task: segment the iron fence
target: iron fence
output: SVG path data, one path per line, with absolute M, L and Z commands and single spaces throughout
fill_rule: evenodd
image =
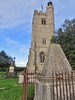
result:
M 48 79 L 52 80 L 50 81 L 52 84 L 52 88 L 51 86 L 52 90 L 52 94 L 51 92 L 52 96 L 51 94 L 52 98 L 51 96 L 52 99 L 50 100 L 75 100 L 75 71 L 67 72 L 65 72 L 61 71 L 63 72 L 57 71 L 59 72 L 54 72 L 52 71 L 49 77 L 45 76 L 43 76 L 39 77 L 38 75 L 33 72 L 29 72 L 26 70 L 24 70 L 24 75 L 23 90 L 23 100 L 33 100 L 35 95 L 35 90 L 36 92 L 35 87 L 36 79 Z

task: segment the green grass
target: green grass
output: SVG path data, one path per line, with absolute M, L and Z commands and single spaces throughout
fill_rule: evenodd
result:
M 6 88 L 4 89 L 0 89 L 0 100 L 22 100 L 22 91 L 23 87 L 21 86 L 16 86 L 17 81 L 18 83 L 18 78 L 14 79 L 0 79 L 0 88 Z
M 35 86 L 34 85 L 30 85 L 29 87 L 28 85 L 28 94 L 27 95 L 28 99 L 33 99 L 35 94 L 34 95 L 35 91 Z
M 23 88 L 23 86 L 16 86 L 18 82 L 18 78 L 14 79 L 0 79 L 0 88 L 6 88 L 4 89 L 0 89 L 0 100 L 22 100 Z M 28 94 L 28 99 L 33 98 L 34 98 L 35 85 L 34 87 L 34 85 L 30 86 L 32 85 L 28 85 L 28 92 L 27 96 Z

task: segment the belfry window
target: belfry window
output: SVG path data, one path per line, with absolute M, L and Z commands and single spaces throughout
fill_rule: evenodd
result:
M 40 63 L 44 63 L 45 57 L 44 53 L 42 52 L 40 55 Z
M 41 19 L 41 24 L 46 25 L 46 19 L 44 18 Z
M 46 39 L 42 39 L 42 43 L 45 44 L 46 44 Z

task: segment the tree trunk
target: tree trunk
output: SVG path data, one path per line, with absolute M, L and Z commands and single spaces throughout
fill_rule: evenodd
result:
M 3 68 L 1 68 L 1 78 L 3 78 Z

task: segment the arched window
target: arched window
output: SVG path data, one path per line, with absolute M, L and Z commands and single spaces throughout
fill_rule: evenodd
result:
M 42 44 L 46 44 L 46 39 L 42 39 Z
M 41 24 L 46 25 L 46 20 L 47 19 L 43 18 L 42 17 Z
M 40 53 L 40 63 L 44 63 L 45 57 L 44 53 L 42 53 L 44 52 Z

